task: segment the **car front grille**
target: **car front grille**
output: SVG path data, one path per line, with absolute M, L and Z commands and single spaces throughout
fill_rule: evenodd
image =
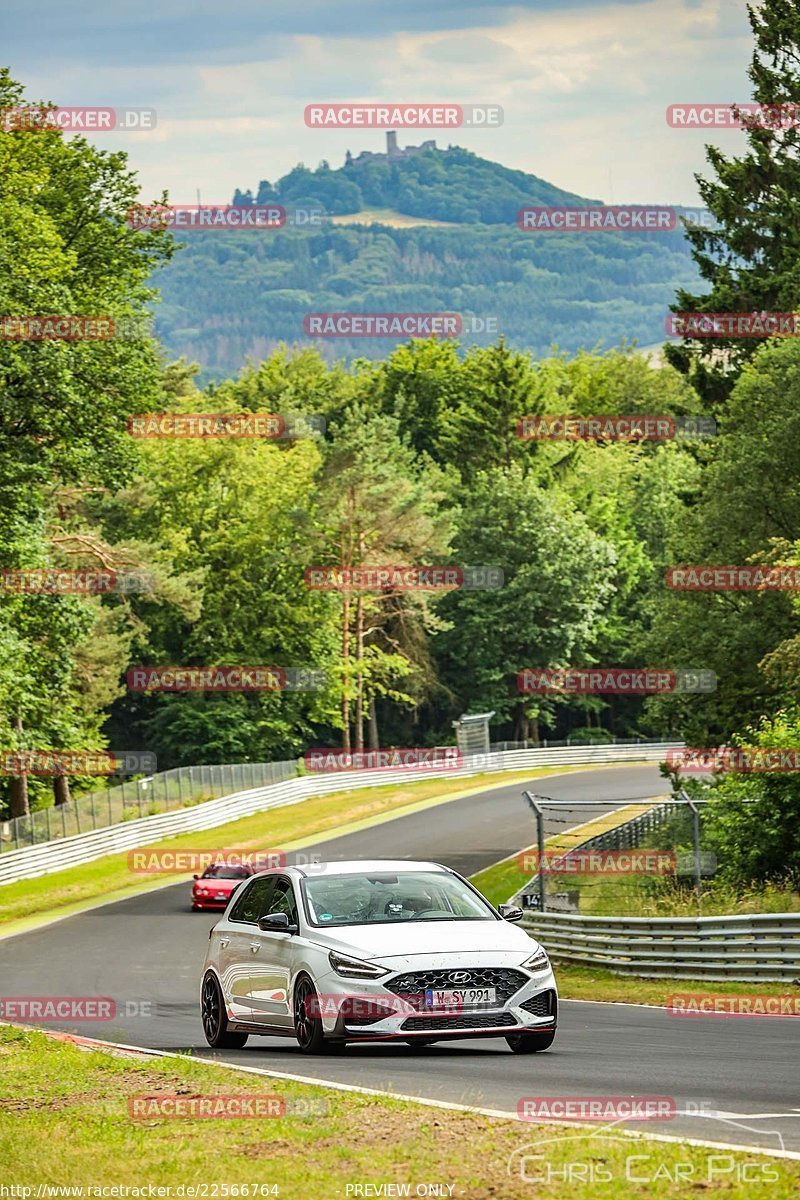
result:
M 496 992 L 496 1006 L 503 1005 L 529 980 L 529 976 L 518 970 L 506 968 L 475 968 L 429 970 L 407 973 L 397 976 L 384 985 L 389 990 L 402 997 L 413 1008 L 424 1008 L 425 992 L 429 990 L 453 990 L 461 988 L 473 988 L 494 987 Z
M 514 1017 L 508 1013 L 466 1013 L 460 1016 L 437 1017 L 433 1016 L 413 1017 L 406 1019 L 401 1027 L 403 1031 L 413 1032 L 428 1031 L 440 1031 L 462 1029 L 480 1029 L 502 1027 L 515 1027 L 517 1023 Z
M 556 1012 L 555 992 L 551 989 L 540 993 L 520 1004 L 519 1007 L 534 1016 L 541 1017 L 554 1016 Z

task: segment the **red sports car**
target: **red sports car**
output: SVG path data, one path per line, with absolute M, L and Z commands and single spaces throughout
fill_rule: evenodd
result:
M 206 868 L 201 877 L 195 874 L 192 892 L 192 907 L 193 911 L 214 910 L 222 910 L 226 908 L 232 894 L 241 883 L 255 873 L 254 869 L 247 865 L 227 865 L 223 863 L 215 863 Z

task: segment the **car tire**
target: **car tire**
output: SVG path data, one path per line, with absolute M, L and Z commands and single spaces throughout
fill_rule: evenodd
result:
M 212 1048 L 227 1049 L 240 1049 L 247 1043 L 248 1034 L 230 1030 L 220 987 L 217 978 L 212 972 L 208 972 L 204 978 L 201 996 L 201 1017 L 206 1041 Z
M 307 976 L 301 976 L 295 986 L 293 1009 L 295 1036 L 302 1053 L 314 1055 L 335 1053 L 343 1049 L 345 1043 L 331 1041 L 325 1037 L 321 1016 L 313 1014 L 314 1003 L 317 996 L 312 980 Z
M 536 1053 L 547 1050 L 552 1044 L 556 1035 L 555 1029 L 545 1032 L 536 1032 L 507 1035 L 505 1039 L 512 1052 L 522 1054 Z

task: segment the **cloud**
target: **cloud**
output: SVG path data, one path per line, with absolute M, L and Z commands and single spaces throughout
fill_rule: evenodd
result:
M 167 188 L 179 203 L 196 192 L 218 201 L 267 177 L 274 180 L 300 160 L 314 167 L 323 157 L 338 166 L 347 150 L 382 149 L 383 132 L 307 129 L 302 121 L 305 104 L 328 100 L 439 101 L 501 104 L 506 120 L 500 129 L 432 131 L 441 146 L 453 142 L 507 165 L 534 172 L 569 190 L 622 202 L 697 202 L 693 172 L 703 168 L 705 134 L 668 129 L 663 115 L 668 104 L 685 101 L 746 99 L 751 36 L 744 11 L 726 0 L 576 0 L 568 3 L 521 2 L 509 7 L 476 2 L 412 0 L 400 9 L 388 0 L 348 0 L 335 6 L 321 0 L 245 0 L 230 8 L 201 0 L 189 10 L 168 0 L 151 10 L 116 9 L 88 0 L 79 17 L 49 0 L 32 10 L 13 0 L 4 25 L 31 34 L 15 68 L 35 97 L 48 96 L 63 104 L 130 104 L 157 108 L 159 124 L 152 134 L 97 136 L 98 144 L 129 150 L 147 199 Z M 735 131 L 714 138 L 727 150 L 743 144 Z M 414 130 L 400 131 L 400 144 L 422 140 Z

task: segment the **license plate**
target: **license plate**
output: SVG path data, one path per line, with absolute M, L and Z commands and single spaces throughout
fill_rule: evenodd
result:
M 222 900 L 227 899 L 227 894 L 223 892 L 221 892 L 216 895 L 216 899 L 220 899 Z
M 480 988 L 468 988 L 448 990 L 440 990 L 428 989 L 425 993 L 425 1007 L 434 1009 L 445 1008 L 460 1009 L 466 1007 L 496 1003 L 496 989 L 492 987 L 484 987 Z

